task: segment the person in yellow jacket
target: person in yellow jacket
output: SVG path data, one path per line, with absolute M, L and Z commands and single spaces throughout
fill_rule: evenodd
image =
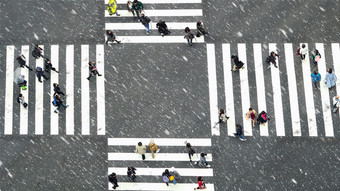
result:
M 159 147 L 155 144 L 153 139 L 151 139 L 149 145 L 150 150 L 152 155 L 152 158 L 154 158 L 154 152 L 156 151 L 158 153 L 160 149 L 157 148 Z
M 107 10 L 108 10 L 110 16 L 114 14 L 117 14 L 115 15 L 120 16 L 117 11 L 117 5 L 115 0 L 109 0 L 109 2 L 107 6 Z

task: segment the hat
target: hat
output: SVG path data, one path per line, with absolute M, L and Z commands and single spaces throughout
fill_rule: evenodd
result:
M 151 139 L 150 142 L 152 144 L 154 144 L 154 139 Z
M 175 171 L 175 168 L 173 167 L 172 166 L 170 170 L 171 172 Z

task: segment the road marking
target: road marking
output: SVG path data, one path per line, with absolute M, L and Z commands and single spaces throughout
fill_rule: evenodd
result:
M 193 16 L 203 16 L 202 9 L 158 9 L 156 10 L 151 9 L 147 10 L 144 10 L 145 15 L 149 17 L 171 17 L 176 16 L 174 17 Z M 106 10 L 105 13 L 105 17 L 133 17 L 133 14 L 127 10 L 118 10 L 118 12 L 120 15 L 121 16 L 116 16 L 115 14 L 111 16 L 109 14 Z
M 4 118 L 5 124 L 4 133 L 5 135 L 12 134 L 13 128 L 13 90 L 14 70 L 14 46 L 7 46 L 6 49 L 6 79 L 5 108 L 5 120 Z
M 27 135 L 28 133 L 28 111 L 29 107 L 25 108 L 24 107 L 21 103 L 20 106 L 20 135 Z M 29 103 L 29 69 L 25 68 L 21 68 L 21 74 L 25 76 L 25 80 L 27 81 L 27 89 L 25 90 L 20 89 L 22 96 L 23 94 L 26 103 Z M 25 56 L 26 60 L 26 65 L 30 66 L 29 65 L 29 46 L 27 45 L 21 47 L 21 54 L 23 54 Z
M 332 43 L 331 45 L 332 49 L 332 53 L 334 69 L 335 74 L 339 79 L 340 75 L 340 50 L 339 43 Z M 336 83 L 337 95 L 340 95 L 340 80 L 338 79 Z M 338 112 L 338 115 L 340 115 L 340 112 Z M 333 101 L 332 104 L 333 106 Z M 333 97 L 332 98 L 333 100 Z
M 51 112 L 50 121 L 50 134 L 53 135 L 58 135 L 59 133 L 59 113 L 54 113 L 54 110 L 58 107 L 53 106 L 52 102 L 54 99 L 54 89 L 53 84 L 55 83 L 59 83 L 59 74 L 50 70 L 50 73 L 51 93 L 50 97 L 51 101 L 50 114 Z M 56 69 L 58 72 L 59 70 L 59 45 L 51 45 L 51 62 Z
M 105 29 L 108 30 L 141 30 L 145 29 L 144 25 L 140 24 L 142 23 L 135 22 L 133 23 L 105 23 Z M 166 24 L 169 30 L 183 30 L 183 32 L 185 28 L 188 27 L 191 29 L 196 29 L 196 22 L 166 22 Z M 157 23 L 150 22 L 150 30 L 158 30 L 158 28 L 156 26 Z
M 234 104 L 233 85 L 231 67 L 231 65 L 230 44 L 222 44 L 223 61 L 224 77 L 225 90 L 226 114 L 229 118 L 227 121 L 228 130 L 228 134 L 229 136 L 233 136 L 235 132 L 235 117 Z
M 170 182 L 168 187 L 165 183 L 149 183 L 127 182 L 118 182 L 119 187 L 117 188 L 120 190 L 138 190 L 151 191 L 149 190 L 164 191 L 175 190 L 180 191 L 178 190 L 185 191 L 192 190 L 197 187 L 197 183 L 178 183 L 175 185 Z M 214 191 L 214 184 L 205 183 L 206 187 L 207 188 L 203 190 L 205 191 Z M 108 189 L 111 190 L 113 190 L 112 185 L 110 182 L 108 185 Z M 195 180 L 196 182 L 196 178 L 194 178 Z M 204 174 L 201 175 L 204 176 Z
M 154 142 L 159 146 L 180 146 L 184 147 L 188 143 L 189 143 L 193 146 L 211 146 L 211 139 L 209 138 L 196 138 L 192 139 L 188 138 L 108 138 L 108 146 L 135 146 L 139 143 L 137 142 L 142 142 L 143 145 L 147 145 L 149 144 L 151 139 L 154 139 Z
M 74 133 L 74 45 L 67 45 L 66 48 L 66 93 L 67 97 L 64 103 L 65 105 L 69 105 L 69 106 L 66 110 L 65 108 L 66 116 L 66 135 L 73 135 Z
M 321 81 L 320 86 L 321 95 L 322 107 L 324 123 L 325 131 L 325 136 L 329 137 L 333 137 L 334 135 L 333 126 L 332 113 L 331 108 L 332 110 L 332 105 L 330 104 L 329 95 L 329 90 L 326 84 Z M 325 79 L 326 73 L 327 70 L 325 61 L 324 47 L 323 43 L 316 43 L 315 46 L 316 49 L 319 50 L 319 51 L 322 56 L 318 63 L 319 72 L 321 76 Z
M 267 111 L 266 104 L 266 98 L 264 81 L 263 66 L 262 51 L 262 47 L 260 43 L 254 43 L 253 46 L 254 56 L 254 60 L 256 83 L 257 96 L 258 108 L 257 112 L 258 114 L 263 111 Z M 266 122 L 264 126 L 262 125 L 259 126 L 260 130 L 260 135 L 263 136 L 269 136 L 268 127 L 268 122 L 267 124 Z
M 105 127 L 105 79 L 104 60 L 104 45 L 96 45 L 96 62 L 99 73 L 103 76 L 97 76 L 96 80 L 97 84 L 97 133 L 99 135 L 105 135 L 106 128 Z
M 297 90 L 297 81 L 296 83 L 294 56 L 293 47 L 291 43 L 285 43 L 284 46 L 285 50 L 286 66 L 288 82 L 289 95 L 290 107 L 293 136 L 301 136 L 301 128 L 300 119 L 298 99 Z
M 210 117 L 211 132 L 213 136 L 214 135 L 219 136 L 220 134 L 220 128 L 218 123 L 219 119 L 218 114 L 218 104 L 217 99 L 218 101 L 217 92 L 217 88 L 216 67 L 215 52 L 215 48 L 214 44 L 207 44 L 207 56 L 209 85 L 209 89 Z
M 312 85 L 311 78 L 311 72 L 309 58 L 309 54 L 307 51 L 306 57 L 302 62 L 301 60 L 302 64 L 303 76 L 305 96 L 306 108 L 307 116 L 309 131 L 309 136 L 317 136 L 317 129 L 316 122 L 315 111 L 314 102 Z M 308 49 L 308 45 L 309 44 L 305 43 L 307 49 Z M 302 46 L 303 42 L 299 45 Z
M 202 3 L 202 0 L 161 0 L 163 1 L 155 0 L 143 0 L 142 3 L 145 4 L 193 4 Z M 116 0 L 117 5 L 118 4 L 122 4 L 126 5 L 127 4 L 127 0 Z M 109 2 L 109 0 L 105 0 L 105 4 L 108 4 Z M 119 9 L 118 10 L 119 12 Z
M 123 43 L 187 43 L 187 40 L 184 39 L 184 33 L 183 36 L 165 36 L 163 37 L 159 35 L 160 36 L 118 36 L 117 39 L 121 41 Z M 202 36 L 198 38 L 194 38 L 193 43 L 204 43 L 204 37 Z M 105 42 L 107 39 L 108 38 L 105 38 Z M 110 44 L 113 42 L 109 42 Z M 158 35 L 158 32 L 157 33 Z
M 44 110 L 43 105 L 44 90 L 43 89 L 45 80 L 42 76 L 41 79 L 41 83 L 39 82 L 37 77 L 34 78 L 36 78 L 35 83 L 35 134 L 38 135 L 43 135 L 43 114 Z M 44 58 L 40 57 L 39 59 L 36 59 L 36 67 L 39 67 L 44 68 Z M 43 49 L 44 49 L 44 46 L 42 45 L 38 45 Z M 45 71 L 44 73 L 45 77 L 47 75 Z
M 89 75 L 89 64 L 88 66 L 89 60 L 89 45 L 81 45 L 81 104 L 81 117 L 82 131 L 82 135 L 89 135 L 90 133 L 90 120 L 89 122 L 90 115 L 89 96 L 90 98 L 89 87 L 89 80 L 86 79 Z
M 199 175 L 201 175 L 205 177 L 212 177 L 213 175 L 213 169 L 211 168 L 176 168 L 176 170 L 180 175 L 181 176 L 192 176 L 196 177 Z M 136 170 L 136 175 L 139 176 L 161 176 L 165 169 L 171 169 L 171 166 L 167 166 L 169 167 L 159 168 L 152 168 L 134 167 L 138 170 Z M 126 176 L 127 174 L 127 167 L 109 167 L 108 170 L 108 174 L 110 174 L 113 172 L 114 172 L 118 175 L 122 176 Z
M 151 153 L 147 153 L 145 154 L 146 158 L 145 161 L 189 161 L 189 157 L 187 153 L 159 153 L 155 154 L 155 158 L 152 158 Z M 108 155 L 108 160 L 115 161 L 142 161 L 142 157 L 141 154 L 131 153 L 120 153 L 109 152 Z M 198 161 L 200 158 L 199 154 L 197 153 L 192 156 L 192 161 Z M 212 156 L 211 154 L 207 154 L 206 159 L 208 161 L 212 161 Z

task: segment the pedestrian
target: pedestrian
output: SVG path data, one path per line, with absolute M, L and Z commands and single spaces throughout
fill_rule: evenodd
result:
M 219 116 L 219 122 L 217 123 L 223 123 L 221 122 L 225 123 L 227 120 L 228 119 L 230 118 L 226 116 L 225 111 L 224 109 L 220 109 L 218 110 Z
M 60 89 L 60 87 L 58 83 L 53 83 L 54 91 L 55 92 L 54 95 L 55 97 L 56 94 L 61 95 L 65 96 L 63 95 L 65 95 L 64 92 L 63 93 Z
M 43 71 L 41 67 L 37 67 L 36 70 L 36 75 L 38 79 L 38 81 L 42 83 L 41 78 L 42 77 L 46 80 L 50 79 L 49 78 L 45 76 Z
M 271 54 L 266 58 L 266 61 L 269 65 L 268 69 L 269 68 L 271 63 L 275 66 L 274 67 L 278 68 L 277 65 L 276 61 L 276 57 L 280 58 L 280 56 L 273 51 L 274 52 L 269 53 Z
M 142 144 L 140 141 L 136 147 L 135 152 L 136 153 L 143 155 L 142 156 L 142 160 L 145 160 L 146 147 L 147 146 L 143 145 Z
M 58 73 L 60 72 L 55 69 L 57 68 L 54 68 L 51 62 L 48 58 L 45 58 L 45 71 L 48 72 L 50 71 L 48 70 L 52 70 L 56 72 L 57 73 Z
M 133 181 L 135 181 L 136 177 L 136 172 L 135 172 L 137 169 L 133 167 L 127 167 L 127 176 Z
M 191 163 L 192 162 L 192 158 L 191 157 L 196 153 L 194 149 L 191 145 L 192 144 L 188 143 L 186 145 L 186 149 L 188 153 L 189 157 Z
M 56 94 L 54 97 L 54 101 L 53 99 L 52 104 L 56 107 L 58 107 L 53 111 L 56 113 L 58 113 L 60 111 L 60 107 L 63 107 L 65 110 L 68 106 L 69 105 L 65 105 L 64 102 L 64 101 L 59 94 Z
M 37 45 L 35 45 L 33 52 L 32 50 L 32 55 L 35 59 L 39 59 L 40 57 L 44 57 L 43 53 L 43 49 Z
M 302 44 L 302 46 L 298 48 L 297 55 L 300 55 L 302 61 L 303 60 L 304 60 L 306 56 L 307 52 L 308 54 L 308 49 L 307 49 L 305 44 Z
M 158 30 L 162 37 L 164 37 L 164 35 L 167 35 L 171 33 L 168 29 L 168 28 L 164 20 L 160 19 L 159 20 L 159 21 L 156 25 L 156 26 L 158 29 Z
M 335 86 L 336 84 L 337 78 L 335 74 L 334 73 L 332 68 L 328 68 L 328 70 L 326 74 L 325 80 L 324 80 L 327 85 L 329 89 Z
M 199 189 L 206 189 L 206 187 L 203 179 L 201 176 L 197 177 L 198 185 L 198 187 L 196 188 L 194 188 L 194 190 Z
M 107 43 L 107 46 L 109 41 L 113 43 L 115 40 L 118 44 L 119 43 L 122 41 L 118 41 L 116 37 L 115 32 L 111 31 L 112 30 L 107 30 L 106 32 L 107 38 L 106 45 Z
M 26 90 L 27 88 L 27 81 L 25 80 L 25 76 L 23 75 L 19 75 L 17 78 L 17 83 L 19 88 L 20 86 L 22 90 Z
M 244 64 L 241 60 L 240 62 L 238 56 L 234 55 L 232 55 L 231 58 L 234 62 L 234 65 L 232 71 L 234 71 L 238 70 L 242 68 L 243 69 L 244 68 Z
M 129 0 L 127 2 L 127 8 L 128 12 L 132 12 L 133 16 L 135 16 L 135 14 L 132 8 L 133 5 L 131 1 Z
M 18 62 L 20 65 L 20 67 L 24 68 L 25 67 L 29 69 L 31 71 L 32 71 L 32 67 L 31 69 L 27 64 L 26 66 L 26 59 L 24 55 L 20 55 L 20 56 L 16 58 Z
M 173 167 L 171 167 L 170 172 L 170 177 L 169 179 L 171 182 L 172 180 L 175 185 L 180 179 L 181 181 L 181 177 L 177 170 Z
M 23 95 L 22 94 L 18 94 L 20 95 L 17 97 L 17 102 L 23 105 L 25 109 L 26 107 L 27 109 L 28 104 L 26 103 Z
M 250 107 L 248 111 L 245 116 L 245 117 L 247 120 L 251 119 L 252 121 L 252 127 L 255 127 L 255 119 L 257 116 L 257 114 L 255 110 L 251 108 Z
M 142 13 L 140 18 L 140 22 L 145 26 L 146 30 L 146 34 L 149 35 L 150 29 L 149 30 L 149 25 L 150 21 L 151 21 L 149 17 L 148 17 L 144 15 L 146 14 Z
M 316 66 L 319 60 L 321 59 L 321 55 L 317 49 L 315 49 L 313 54 L 312 57 L 314 65 Z
M 99 73 L 96 67 L 95 62 L 91 61 L 93 62 L 89 62 L 89 68 L 90 74 L 88 78 L 86 79 L 90 80 L 91 77 L 96 75 L 101 76 L 103 75 L 99 74 Z
M 108 178 L 109 182 L 113 184 L 113 187 L 111 188 L 115 189 L 117 189 L 115 188 L 120 186 L 118 186 L 118 182 L 117 178 L 116 173 L 113 172 L 113 173 L 108 176 Z
M 107 11 L 108 11 L 110 16 L 114 14 L 116 14 L 116 16 L 120 16 L 117 11 L 117 5 L 115 0 L 109 0 L 109 3 L 107 5 Z
M 246 139 L 245 139 L 242 126 L 238 124 L 236 124 L 236 133 L 234 133 L 235 138 L 237 135 L 241 141 L 246 141 Z
M 321 81 L 321 75 L 319 74 L 317 69 L 315 69 L 311 75 L 313 82 L 313 83 L 316 89 L 317 87 L 318 89 L 318 82 Z
M 168 187 L 169 185 L 170 178 L 169 180 L 170 177 L 170 174 L 168 169 L 165 169 L 165 170 L 162 174 L 163 181 L 165 182 Z
M 258 125 L 260 124 L 264 126 L 267 121 L 270 120 L 270 119 L 265 111 L 263 111 L 258 115 L 257 119 Z
M 338 95 L 336 96 L 334 96 L 333 99 L 333 113 L 337 113 L 340 106 L 340 100 Z
M 202 35 L 207 35 L 208 33 L 206 29 L 204 29 L 203 22 L 201 19 L 200 21 L 198 21 L 196 25 L 197 29 L 197 33 L 196 36 L 199 37 Z
M 152 155 L 152 158 L 154 158 L 154 152 L 158 153 L 160 150 L 156 144 L 154 143 L 154 139 L 151 139 L 149 145 L 150 150 Z
M 143 10 L 144 8 L 143 3 L 137 0 L 134 0 L 132 7 L 132 12 L 135 17 L 135 13 L 133 12 L 136 12 L 137 17 L 138 21 L 140 18 L 140 14 Z
M 193 43 L 192 42 L 192 41 L 195 37 L 194 36 L 191 32 L 191 31 L 189 27 L 186 27 L 184 31 L 185 31 L 186 35 L 184 36 L 185 40 L 186 38 L 188 43 L 191 47 Z
M 196 163 L 196 165 L 201 165 L 199 166 L 204 165 L 207 167 L 211 167 L 210 166 L 206 160 L 206 158 L 204 158 L 208 155 L 205 153 L 201 153 L 200 156 L 200 161 L 199 159 Z

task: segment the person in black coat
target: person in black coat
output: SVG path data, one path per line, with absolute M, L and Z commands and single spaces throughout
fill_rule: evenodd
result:
M 120 187 L 118 185 L 117 177 L 116 179 L 116 173 L 113 172 L 113 173 L 108 176 L 108 178 L 109 182 L 113 184 L 113 187 L 111 188 L 116 189 L 116 187 Z
M 164 20 L 160 19 L 158 23 L 156 24 L 156 28 L 157 27 L 159 32 L 162 36 L 163 38 L 164 36 L 165 35 L 169 35 L 167 34 L 171 33 L 168 29 L 168 28 Z
M 20 55 L 20 56 L 16 58 L 16 59 L 20 65 L 20 67 L 24 68 L 25 67 L 29 69 L 30 71 L 34 70 L 27 65 L 26 64 L 26 59 L 24 55 Z
M 243 129 L 241 125 L 237 124 L 236 127 L 236 133 L 233 134 L 236 136 L 238 136 L 241 141 L 245 141 L 246 140 L 244 136 Z
M 45 80 L 48 80 L 48 77 L 45 76 L 43 71 L 41 67 L 37 67 L 36 70 L 36 76 L 38 77 L 38 81 L 41 82 L 42 82 L 41 79 L 42 76 Z
M 280 59 L 280 56 L 274 52 L 271 52 L 269 56 L 267 57 L 266 61 L 269 65 L 271 63 L 277 68 L 278 68 L 277 65 L 276 61 L 276 57 L 279 57 Z
M 127 167 L 128 171 L 127 172 L 127 176 L 133 181 L 135 181 L 136 177 L 136 174 L 135 176 L 136 172 L 135 173 L 136 169 L 137 168 L 131 167 Z
M 48 58 L 45 58 L 45 72 L 49 72 L 49 70 L 52 70 L 56 72 L 57 73 L 58 73 L 60 72 L 55 69 L 57 68 L 54 68 L 51 62 Z
M 147 31 L 146 34 L 148 35 L 150 31 L 149 26 L 150 21 L 151 23 L 151 19 L 144 15 L 146 14 L 142 13 L 140 18 L 140 22 L 144 25 Z
M 263 111 L 258 115 L 257 122 L 258 120 L 258 124 L 260 124 L 264 125 L 269 119 L 270 121 L 270 119 L 265 111 Z
M 95 62 L 91 61 L 93 62 L 89 62 L 89 64 L 90 76 L 86 79 L 90 80 L 91 77 L 96 75 L 101 76 L 103 75 L 99 74 L 99 73 L 96 67 Z
M 41 48 L 37 45 L 35 45 L 34 50 L 32 52 L 32 56 L 37 59 L 41 58 L 39 57 L 44 57 L 43 53 L 43 49 Z
M 243 70 L 244 66 L 244 64 L 241 60 L 240 62 L 238 56 L 234 55 L 232 55 L 231 58 L 234 62 L 234 66 L 232 70 L 233 71 L 234 71 L 238 70 L 242 68 Z
M 59 84 L 55 83 L 53 85 L 55 94 L 54 92 L 54 96 L 57 94 L 65 96 L 63 95 L 65 95 L 64 92 L 61 91 L 60 88 Z

